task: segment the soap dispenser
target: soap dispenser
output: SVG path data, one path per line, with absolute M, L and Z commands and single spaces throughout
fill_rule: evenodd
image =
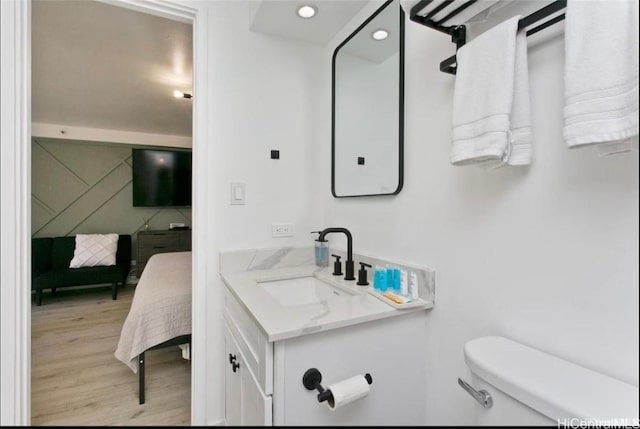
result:
M 323 267 L 327 267 L 329 264 L 328 256 L 329 246 L 328 240 L 320 239 L 320 235 L 315 241 L 315 262 L 316 266 Z M 320 234 L 322 231 L 315 231 L 311 232 Z
M 367 272 L 366 267 L 372 268 L 370 267 L 373 267 L 369 264 L 362 262 L 360 262 L 360 269 L 358 272 L 358 278 L 357 285 L 365 286 L 370 284 L 367 280 Z

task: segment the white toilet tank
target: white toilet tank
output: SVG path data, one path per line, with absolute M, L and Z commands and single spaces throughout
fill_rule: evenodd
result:
M 484 390 L 490 394 L 494 403 L 486 409 L 475 400 L 475 424 L 496 426 L 507 425 L 551 425 L 578 426 L 603 424 L 637 426 L 639 422 L 639 388 L 527 346 L 502 337 L 490 336 L 475 339 L 466 343 L 464 349 L 465 362 L 471 371 L 471 384 L 476 391 Z

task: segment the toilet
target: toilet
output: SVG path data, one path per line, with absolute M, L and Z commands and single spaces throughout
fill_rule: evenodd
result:
M 468 399 L 474 402 L 474 424 L 483 426 L 522 425 L 555 425 L 571 426 L 604 424 L 638 426 L 639 404 L 638 387 L 634 386 L 503 337 L 489 336 L 473 339 L 464 345 L 464 359 L 471 373 L 471 380 L 467 389 L 471 394 Z M 483 407 L 481 399 L 486 399 L 487 393 L 490 397 Z M 458 380 L 461 386 L 465 384 L 465 380 Z

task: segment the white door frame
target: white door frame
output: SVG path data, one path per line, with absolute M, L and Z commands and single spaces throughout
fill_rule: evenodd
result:
M 30 425 L 31 301 L 31 106 L 31 0 L 3 1 L 1 3 L 1 111 L 2 125 L 0 129 L 0 202 L 1 206 L 0 289 L 0 425 Z M 208 90 L 206 77 L 209 73 L 207 61 L 206 12 L 173 1 L 125 0 L 105 0 L 110 4 L 193 24 L 194 74 L 193 122 L 192 126 L 194 161 L 192 223 L 198 234 L 193 236 L 192 339 L 194 344 L 191 377 L 191 425 L 206 425 L 206 303 L 206 285 L 216 281 L 206 277 L 214 275 L 206 270 L 206 258 L 208 254 L 215 254 L 217 247 L 210 232 L 213 216 L 209 200 L 212 190 L 205 192 L 208 152 Z

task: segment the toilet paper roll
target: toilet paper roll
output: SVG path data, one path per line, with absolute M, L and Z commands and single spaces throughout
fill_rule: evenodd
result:
M 334 410 L 341 407 L 368 396 L 370 390 L 369 385 L 364 375 L 357 375 L 334 384 L 327 387 L 331 391 L 333 398 L 328 400 L 328 404 L 330 409 Z

